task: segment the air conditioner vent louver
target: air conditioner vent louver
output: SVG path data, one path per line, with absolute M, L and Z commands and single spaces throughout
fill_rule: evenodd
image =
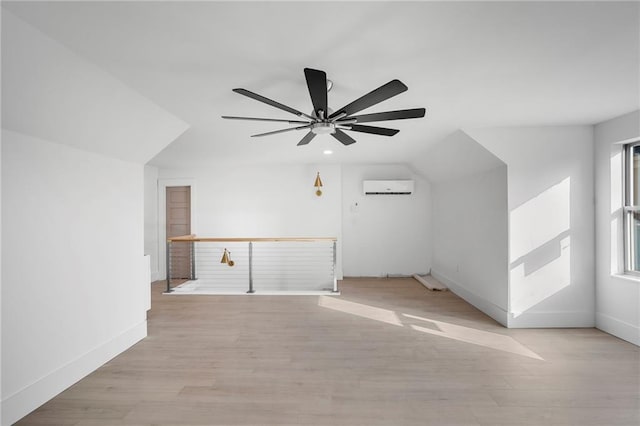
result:
M 414 180 L 365 180 L 363 183 L 363 191 L 365 195 L 409 195 L 413 193 L 414 189 Z

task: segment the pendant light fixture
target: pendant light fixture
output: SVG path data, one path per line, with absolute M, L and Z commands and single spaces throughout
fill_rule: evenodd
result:
M 221 263 L 225 263 L 230 267 L 234 266 L 235 263 L 232 259 L 231 261 L 230 254 L 231 254 L 225 247 L 224 252 L 222 258 L 220 262 Z
M 314 186 L 316 188 L 316 192 L 315 192 L 317 196 L 321 196 L 322 194 L 321 188 L 323 185 L 318 171 L 315 181 Z

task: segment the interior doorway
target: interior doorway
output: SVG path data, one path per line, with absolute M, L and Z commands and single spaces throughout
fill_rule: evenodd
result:
M 191 186 L 176 186 L 174 187 L 166 187 L 166 234 L 167 238 L 187 235 L 191 234 Z M 182 244 L 176 243 L 172 245 L 171 254 L 171 279 L 187 279 L 190 277 L 191 265 L 191 254 L 190 245 L 186 243 Z

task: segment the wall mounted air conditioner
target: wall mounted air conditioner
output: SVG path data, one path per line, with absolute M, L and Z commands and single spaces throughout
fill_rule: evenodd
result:
M 363 190 L 365 195 L 408 195 L 413 193 L 414 189 L 414 180 L 365 180 L 363 183 Z

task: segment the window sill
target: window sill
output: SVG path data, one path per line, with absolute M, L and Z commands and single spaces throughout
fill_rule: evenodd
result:
M 618 273 L 619 274 L 614 274 L 610 275 L 614 278 L 617 278 L 629 281 L 640 283 L 640 276 L 628 274 L 624 274 Z

